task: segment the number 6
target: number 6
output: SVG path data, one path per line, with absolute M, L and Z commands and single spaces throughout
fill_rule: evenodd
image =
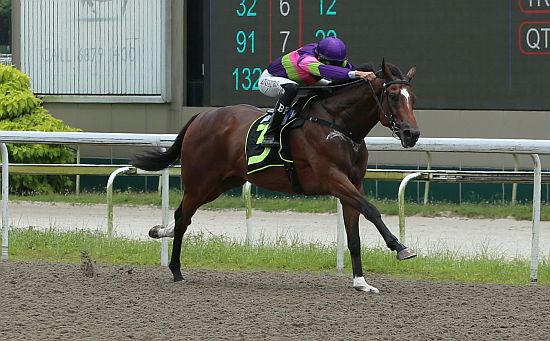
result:
M 290 4 L 289 2 L 284 0 L 280 0 L 280 11 L 281 15 L 286 16 L 290 13 Z

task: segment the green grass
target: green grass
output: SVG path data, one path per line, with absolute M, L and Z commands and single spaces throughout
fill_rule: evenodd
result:
M 406 203 L 405 210 L 407 216 L 419 215 L 428 217 L 447 216 L 494 219 L 499 218 L 514 218 L 520 220 L 531 220 L 532 214 L 532 204 L 519 204 L 515 205 L 498 203 L 464 203 L 459 205 L 450 203 L 432 203 L 425 205 L 414 203 Z M 271 211 L 287 211 L 319 213 L 336 211 L 335 198 L 326 197 L 284 197 L 272 198 L 262 197 L 253 199 L 253 206 L 254 210 Z M 63 202 L 77 204 L 82 203 L 89 204 L 106 203 L 106 193 L 84 193 L 77 196 L 73 194 L 67 195 L 56 194 L 31 196 L 11 196 L 9 200 L 55 202 Z M 158 193 L 138 193 L 126 191 L 115 193 L 114 198 L 115 205 L 150 205 L 161 206 L 161 201 Z M 204 209 L 244 209 L 244 203 L 241 197 L 224 195 L 213 202 L 203 206 Z M 370 200 L 379 209 L 382 214 L 391 215 L 398 215 L 398 206 L 396 201 Z M 172 209 L 176 208 L 181 200 L 183 194 L 179 191 L 171 191 L 169 201 Z M 550 221 L 550 204 L 542 204 L 541 209 L 541 220 Z
M 317 244 L 306 244 L 296 240 L 279 239 L 271 242 L 262 241 L 254 246 L 221 237 L 196 234 L 185 237 L 182 255 L 183 268 L 200 268 L 230 270 L 249 270 L 305 272 L 335 272 L 336 247 Z M 160 241 L 141 241 L 123 238 L 110 238 L 102 233 L 82 230 L 69 232 L 60 232 L 55 230 L 41 231 L 29 229 L 11 229 L 10 234 L 10 260 L 41 261 L 67 263 L 80 263 L 80 251 L 87 250 L 96 262 L 101 264 L 158 265 L 160 256 Z M 395 259 L 395 253 L 385 249 L 364 249 L 363 250 L 364 271 L 411 279 L 434 280 L 450 280 L 468 282 L 528 284 L 529 264 L 527 260 L 517 259 L 512 261 L 490 257 L 484 251 L 473 257 L 464 257 L 448 251 L 436 252 L 422 252 L 427 256 L 420 256 L 412 260 L 400 262 Z M 540 262 L 538 277 L 541 284 L 550 285 L 550 262 L 545 259 Z M 351 276 L 351 268 L 349 254 L 345 255 L 345 272 Z

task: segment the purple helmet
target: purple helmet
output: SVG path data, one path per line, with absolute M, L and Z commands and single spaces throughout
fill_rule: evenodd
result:
M 328 37 L 321 40 L 318 45 L 317 50 L 319 57 L 328 61 L 335 62 L 343 62 L 346 58 L 346 47 L 343 41 L 338 38 L 334 37 Z

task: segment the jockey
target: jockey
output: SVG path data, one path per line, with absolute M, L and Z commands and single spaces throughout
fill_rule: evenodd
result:
M 278 138 L 280 126 L 286 112 L 290 107 L 298 91 L 298 85 L 325 85 L 333 81 L 342 81 L 362 78 L 371 81 L 377 78 L 373 72 L 359 71 L 347 60 L 346 47 L 343 41 L 334 37 L 328 37 L 317 43 L 310 43 L 276 59 L 264 70 L 259 80 L 259 88 L 262 93 L 271 97 L 279 97 L 275 105 L 273 114 L 269 123 L 269 127 L 263 139 L 262 146 L 275 147 L 279 145 Z

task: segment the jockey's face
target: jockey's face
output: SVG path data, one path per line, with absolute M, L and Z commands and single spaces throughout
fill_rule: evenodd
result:
M 343 65 L 345 61 L 333 61 L 327 60 L 323 58 L 319 58 L 319 60 L 322 64 L 336 66 L 343 66 Z

